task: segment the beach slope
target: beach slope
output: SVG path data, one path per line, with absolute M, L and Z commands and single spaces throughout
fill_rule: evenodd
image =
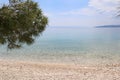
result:
M 105 65 L 99 66 L 90 66 L 82 65 L 68 64 L 52 63 L 45 63 L 33 62 L 17 61 L 1 60 L 0 61 L 0 80 L 120 80 L 120 64 Z

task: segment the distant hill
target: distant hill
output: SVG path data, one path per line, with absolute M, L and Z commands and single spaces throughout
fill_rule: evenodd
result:
M 120 25 L 105 25 L 103 26 L 96 26 L 96 28 L 120 28 Z

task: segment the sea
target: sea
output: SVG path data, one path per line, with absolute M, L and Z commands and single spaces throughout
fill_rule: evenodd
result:
M 65 63 L 80 64 L 109 64 L 120 63 L 120 28 L 104 28 L 86 27 L 56 27 L 48 26 L 44 32 L 39 36 L 35 38 L 35 42 L 31 45 L 28 45 L 24 44 L 22 48 L 18 49 L 7 50 L 6 45 L 0 45 L 0 59 L 18 60 L 25 61 L 47 62 L 52 63 Z

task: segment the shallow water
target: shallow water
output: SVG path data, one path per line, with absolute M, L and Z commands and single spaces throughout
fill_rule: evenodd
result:
M 35 61 L 44 62 L 60 62 L 64 63 L 64 62 L 68 63 L 83 64 L 93 64 L 98 63 L 96 64 L 113 63 L 119 63 L 120 61 L 120 28 L 88 28 L 70 27 L 47 27 L 43 34 L 40 37 L 36 38 L 36 40 L 34 44 L 29 46 L 25 45 L 21 49 L 17 49 L 9 51 L 6 50 L 6 46 L 0 46 L 0 58 L 11 59 Z

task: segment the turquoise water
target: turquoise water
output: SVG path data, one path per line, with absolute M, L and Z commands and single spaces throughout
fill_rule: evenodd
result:
M 41 35 L 39 36 L 41 37 L 36 38 L 36 40 L 34 44 L 29 46 L 25 45 L 21 49 L 17 49 L 9 51 L 6 50 L 6 46 L 0 46 L 0 58 L 8 59 L 27 60 L 31 61 L 48 62 L 57 62 L 66 63 L 85 64 L 91 64 L 95 63 L 99 64 L 110 63 L 119 63 L 120 61 L 120 28 L 88 28 L 70 27 L 47 27 L 43 34 Z

